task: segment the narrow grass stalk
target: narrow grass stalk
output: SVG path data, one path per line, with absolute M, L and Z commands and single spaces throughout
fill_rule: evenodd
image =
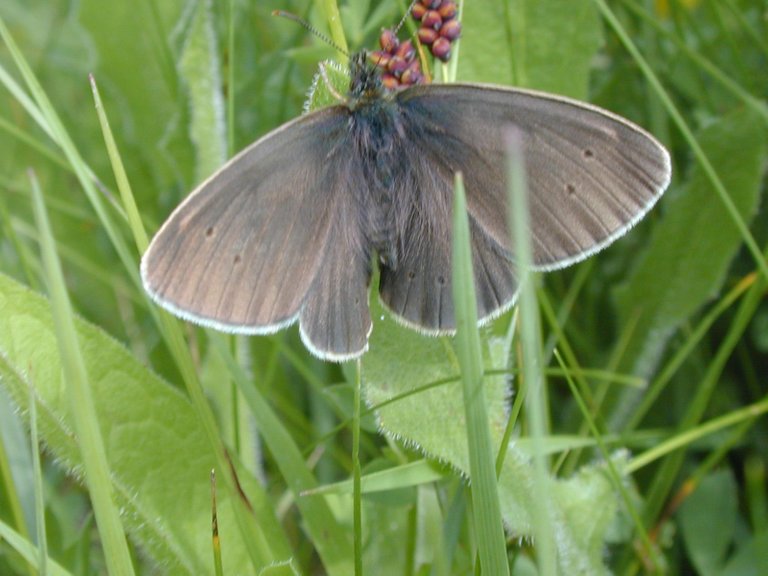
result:
M 658 398 L 685 361 L 708 334 L 715 322 L 719 318 L 741 297 L 754 282 L 757 277 L 757 274 L 750 274 L 737 284 L 723 297 L 717 303 L 704 317 L 688 336 L 684 342 L 654 380 L 649 390 L 645 393 L 641 402 L 624 428 L 624 432 L 629 432 L 637 428 L 651 409 Z
M 226 61 L 227 69 L 226 74 L 228 91 L 226 95 L 227 99 L 226 107 L 227 121 L 227 152 L 230 157 L 234 156 L 235 152 L 235 74 L 235 34 L 236 28 L 235 24 L 236 0 L 229 0 L 227 7 L 227 56 Z
M 28 285 L 35 291 L 40 291 L 40 285 L 37 274 L 32 271 L 35 267 L 34 260 L 30 247 L 20 239 L 21 234 L 17 233 L 14 220 L 9 212 L 5 202 L 0 202 L 0 233 L 18 256 L 19 266 Z M 10 187 L 0 179 L 0 186 L 6 188 Z
M 211 493 L 212 515 L 212 550 L 215 575 L 218 576 L 224 576 L 221 549 L 221 544 L 218 526 L 218 519 L 216 499 L 216 481 L 215 470 L 211 470 Z
M 395 466 L 361 476 L 361 493 L 367 494 L 425 485 L 438 482 L 446 477 L 445 473 L 437 468 L 433 463 L 427 460 L 418 460 Z M 348 479 L 335 483 L 322 485 L 314 489 L 302 491 L 302 496 L 326 494 L 352 494 L 354 490 L 354 482 Z
M 39 553 L 36 546 L 0 519 L 0 541 L 14 550 L 30 565 L 34 565 L 37 559 Z M 74 575 L 52 559 L 49 559 L 47 576 L 72 576 Z
M 6 70 L 1 64 L 0 67 L 0 84 L 4 85 L 13 97 L 43 131 L 53 140 L 55 140 L 54 135 L 39 107 L 30 99 L 21 87 Z M 9 34 L 2 18 L 0 18 L 0 34 L 4 35 Z
M 360 449 L 361 403 L 361 363 L 359 358 L 356 363 L 356 371 L 354 387 L 352 429 L 352 460 L 353 482 L 353 515 L 355 571 L 356 576 L 362 576 L 362 504 L 361 481 Z
M 41 191 L 34 175 L 30 172 L 34 211 L 41 238 L 42 257 L 50 292 L 51 302 L 67 393 L 69 397 L 77 438 L 83 461 L 85 480 L 89 490 L 109 572 L 112 576 L 132 576 L 134 571 L 125 535 L 117 506 L 112 497 L 113 493 L 109 467 L 83 358 L 81 354 L 73 321 L 73 313 L 66 289 L 63 274 L 57 254 Z
M 143 253 L 147 249 L 149 241 L 140 216 L 121 157 L 102 103 L 96 80 L 92 74 L 89 76 L 94 102 L 108 154 L 118 188 L 139 253 Z
M 541 351 L 541 340 L 536 293 L 532 271 L 532 256 L 528 199 L 522 144 L 517 133 L 509 132 L 507 136 L 507 180 L 509 188 L 509 220 L 519 283 L 520 334 L 522 346 L 522 380 L 526 387 L 525 403 L 530 434 L 533 446 L 534 488 L 533 525 L 539 573 L 545 576 L 557 574 L 555 544 L 553 540 L 554 532 L 550 515 L 549 494 L 550 480 L 547 469 L 547 463 L 544 453 L 544 438 L 547 434 L 546 425 L 547 420 L 544 390 L 544 382 Z
M 342 61 L 346 62 L 349 51 L 341 21 L 341 17 L 336 0 L 323 0 L 321 5 L 326 17 L 330 30 L 332 39 L 336 46 L 341 49 L 340 56 L 342 57 Z
M 495 465 L 483 384 L 483 368 L 481 346 L 477 324 L 476 300 L 471 255 L 469 226 L 464 188 L 461 176 L 456 177 L 453 216 L 453 295 L 456 318 L 456 350 L 461 370 L 469 456 L 472 504 L 476 537 L 482 573 L 495 576 L 509 575 L 509 567 L 500 508 Z
M 673 42 L 679 50 L 683 53 L 697 66 L 725 89 L 732 93 L 735 97 L 740 99 L 743 103 L 761 115 L 766 122 L 768 122 L 768 105 L 763 101 L 755 97 L 713 63 L 706 59 L 698 52 L 687 45 L 678 34 L 674 34 L 661 25 L 656 17 L 648 13 L 648 11 L 640 7 L 637 2 L 624 0 L 623 5 L 637 16 L 643 19 L 648 26 L 652 28 L 654 32 Z
M 82 188 L 127 272 L 134 283 L 139 286 L 138 275 L 134 261 L 122 235 L 106 207 L 103 197 L 104 190 L 98 191 L 94 183 L 96 179 L 93 173 L 83 159 L 60 119 L 47 95 L 7 29 L 1 17 L 0 20 L 0 33 L 10 52 L 35 101 L 35 106 L 21 93 L 14 95 L 60 148 L 73 170 Z M 119 212 L 122 208 L 108 195 L 112 207 Z M 0 72 L 4 72 L 0 67 Z
M 768 529 L 768 480 L 766 477 L 766 463 L 759 454 L 752 454 L 747 460 L 744 465 L 744 475 L 747 487 L 746 493 L 750 522 L 756 534 L 763 533 Z
M 46 145 L 31 136 L 26 132 L 22 130 L 17 126 L 8 122 L 5 118 L 0 118 L 0 130 L 6 131 L 7 133 L 52 162 L 61 168 L 71 172 L 72 168 L 62 157 L 52 150 Z
M 255 567 L 260 568 L 292 556 L 289 544 L 272 510 L 267 504 L 267 496 L 263 491 L 248 493 L 249 500 L 243 498 L 228 455 L 222 441 L 216 420 L 207 400 L 194 366 L 194 362 L 184 340 L 178 321 L 165 311 L 158 311 L 160 329 L 179 370 L 192 404 L 204 428 L 216 458 L 216 466 L 223 474 L 226 486 L 232 498 L 235 518 L 244 540 L 249 543 L 247 549 Z
M 42 470 L 40 458 L 40 451 L 39 434 L 37 418 L 37 406 L 33 381 L 32 379 L 29 389 L 29 408 L 31 457 L 33 466 L 34 486 L 36 531 L 39 557 L 38 566 L 39 574 L 44 575 L 48 573 L 48 553 L 45 518 L 45 504 L 43 486 Z
M 676 435 L 668 440 L 660 443 L 649 450 L 632 459 L 626 468 L 628 472 L 633 473 L 655 461 L 660 459 L 686 446 L 690 445 L 704 437 L 729 427 L 750 421 L 768 412 L 768 397 L 758 402 L 716 418 Z
M 722 341 L 693 397 L 690 399 L 688 411 L 683 418 L 678 429 L 683 436 L 691 432 L 692 428 L 697 425 L 709 404 L 727 362 L 742 337 L 764 297 L 766 281 L 760 276 L 759 281 L 755 282 L 742 300 L 728 331 Z M 655 477 L 647 499 L 645 518 L 649 523 L 659 513 L 682 464 L 684 452 L 680 451 L 671 455 L 666 459 Z M 687 445 L 684 441 L 679 447 Z
M 178 97 L 177 71 L 176 57 L 172 52 L 170 39 L 173 35 L 165 26 L 161 11 L 158 7 L 163 5 L 153 0 L 142 0 L 150 17 L 142 20 L 152 47 L 160 70 L 160 74 L 168 92 L 173 95 L 174 99 Z

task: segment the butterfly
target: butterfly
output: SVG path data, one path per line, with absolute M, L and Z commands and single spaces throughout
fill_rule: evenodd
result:
M 669 153 L 649 133 L 617 115 L 585 103 L 545 93 L 483 84 L 420 84 L 397 90 L 384 89 L 379 71 L 363 51 L 350 57 L 350 90 L 344 102 L 305 114 L 270 132 L 240 152 L 187 197 L 160 228 L 140 263 L 145 290 L 162 306 L 182 318 L 207 327 L 242 334 L 270 334 L 298 321 L 303 342 L 314 355 L 332 361 L 346 361 L 365 353 L 372 327 L 368 290 L 376 264 L 379 271 L 379 297 L 397 320 L 428 335 L 450 334 L 456 329 L 451 283 L 451 218 L 454 176 L 461 171 L 465 183 L 479 323 L 485 323 L 512 306 L 519 288 L 508 224 L 504 129 L 513 125 L 520 134 L 528 189 L 533 263 L 537 270 L 553 270 L 578 262 L 610 244 L 640 220 L 660 197 L 672 177 Z

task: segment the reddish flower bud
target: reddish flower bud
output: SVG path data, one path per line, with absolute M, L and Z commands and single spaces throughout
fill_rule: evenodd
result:
M 457 7 L 455 1 L 449 0 L 440 5 L 438 12 L 444 21 L 448 20 L 455 17 L 457 13 Z
M 402 75 L 400 80 L 402 84 L 407 86 L 424 83 L 424 76 L 420 70 L 414 71 L 407 69 Z
M 389 53 L 382 51 L 375 51 L 370 54 L 370 59 L 375 66 L 386 69 L 388 64 L 392 57 Z
M 449 40 L 449 41 L 453 41 L 457 39 L 460 35 L 461 31 L 461 27 L 460 23 L 456 20 L 450 20 L 446 22 L 445 21 L 439 32 L 440 36 Z
M 385 88 L 390 90 L 398 88 L 400 84 L 399 80 L 393 75 L 388 73 L 384 73 L 381 77 L 382 83 Z
M 431 28 L 426 28 L 420 27 L 418 30 L 418 37 L 420 42 L 425 45 L 430 45 L 439 37 L 438 32 Z
M 421 21 L 421 20 L 428 9 L 422 4 L 417 2 L 417 3 L 413 5 L 411 12 L 412 17 L 417 21 Z
M 411 41 L 407 40 L 400 45 L 395 53 L 396 56 L 402 58 L 407 61 L 411 61 L 415 55 L 415 50 Z
M 421 22 L 422 22 L 421 27 L 426 28 L 431 28 L 435 30 L 439 30 L 443 22 L 441 17 L 439 13 L 435 10 L 431 10 L 426 12 Z
M 408 68 L 409 62 L 402 58 L 397 56 L 393 56 L 387 65 L 387 69 L 392 75 L 399 76 L 402 72 Z
M 386 52 L 392 54 L 396 51 L 399 45 L 399 41 L 396 35 L 393 31 L 388 29 L 385 29 L 381 32 L 379 40 L 381 48 Z
M 424 82 L 424 78 L 419 61 L 417 60 L 413 60 L 408 67 L 402 74 L 400 78 L 401 83 L 405 85 L 411 85 Z
M 449 60 L 451 51 L 451 42 L 446 38 L 440 37 L 432 44 L 431 49 L 432 54 L 443 62 L 447 62 Z

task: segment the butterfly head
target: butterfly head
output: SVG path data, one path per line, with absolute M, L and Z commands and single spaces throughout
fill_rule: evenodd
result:
M 349 102 L 352 107 L 368 104 L 381 98 L 387 91 L 382 82 L 380 70 L 375 64 L 370 61 L 369 54 L 365 51 L 355 53 L 351 56 L 349 65 L 350 73 Z

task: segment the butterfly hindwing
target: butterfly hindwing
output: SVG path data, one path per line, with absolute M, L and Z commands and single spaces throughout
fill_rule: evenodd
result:
M 342 201 L 336 207 L 322 266 L 318 271 L 306 298 L 300 314 L 301 335 L 307 345 L 319 356 L 336 361 L 347 360 L 358 356 L 367 350 L 367 341 L 372 327 L 368 298 L 371 273 L 370 251 L 366 249 L 356 195 L 367 193 L 358 159 L 344 146 L 344 158 L 334 165 L 335 186 L 339 188 Z
M 368 297 L 371 273 L 369 263 L 355 252 L 350 244 L 341 242 L 330 249 L 308 295 L 300 314 L 300 321 L 302 337 L 310 348 L 318 355 L 324 358 L 339 361 L 350 359 L 360 355 L 367 349 L 367 342 L 372 326 L 371 322 Z
M 409 159 L 406 180 L 412 205 L 402 232 L 402 252 L 396 267 L 381 264 L 380 297 L 386 307 L 406 324 L 428 333 L 449 333 L 456 329 L 452 289 L 452 214 L 454 173 L 450 155 L 417 124 L 406 122 L 405 147 L 402 156 Z M 486 227 L 471 213 L 469 219 L 478 318 L 482 322 L 504 310 L 512 303 L 516 290 L 514 269 L 509 253 L 500 241 L 488 234 Z

